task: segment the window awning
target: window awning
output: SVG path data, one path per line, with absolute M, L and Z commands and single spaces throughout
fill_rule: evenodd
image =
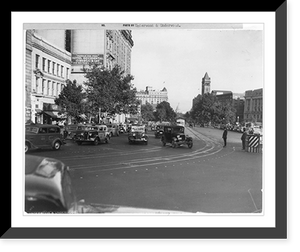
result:
M 53 118 L 57 118 L 57 115 L 53 113 L 55 113 L 56 112 L 48 111 L 44 111 L 42 112 Z

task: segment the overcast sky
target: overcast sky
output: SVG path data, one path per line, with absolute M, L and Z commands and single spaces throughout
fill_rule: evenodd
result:
M 155 90 L 160 90 L 166 87 L 168 91 L 169 102 L 174 110 L 178 107 L 179 111 L 184 113 L 188 111 L 192 108 L 192 99 L 201 93 L 201 81 L 206 72 L 207 72 L 211 79 L 211 90 L 227 90 L 236 93 L 242 93 L 246 91 L 263 87 L 263 45 L 262 41 L 263 35 L 263 30 L 217 30 L 213 29 L 209 30 L 189 29 L 133 29 L 132 34 L 134 45 L 132 49 L 131 73 L 134 77 L 133 85 L 139 90 L 145 90 L 146 86 L 152 86 Z

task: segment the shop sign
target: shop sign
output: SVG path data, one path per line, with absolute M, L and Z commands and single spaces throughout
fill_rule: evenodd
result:
M 72 54 L 72 64 L 75 65 L 81 65 L 98 64 L 103 65 L 103 54 Z

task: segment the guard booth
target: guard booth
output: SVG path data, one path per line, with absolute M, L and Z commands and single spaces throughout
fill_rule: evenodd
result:
M 249 152 L 255 152 L 259 153 L 261 149 L 262 145 L 261 143 L 262 141 L 262 136 L 259 134 L 247 134 L 246 139 L 246 151 Z

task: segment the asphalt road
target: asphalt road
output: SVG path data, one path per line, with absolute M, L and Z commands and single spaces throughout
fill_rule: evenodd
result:
M 222 213 L 260 213 L 262 209 L 262 153 L 250 153 L 241 150 L 241 133 L 228 132 L 227 147 L 223 148 L 222 131 L 217 129 L 195 127 L 197 128 L 187 128 L 186 132 L 193 137 L 194 145 L 192 149 L 185 147 L 173 148 L 169 146 L 163 147 L 160 140 L 154 137 L 154 132 L 148 130 L 149 140 L 148 145 L 138 144 L 129 145 L 126 134 L 111 138 L 110 143 L 95 146 L 86 144 L 80 146 L 70 141 L 58 151 L 46 150 L 31 151 L 30 154 L 58 158 L 70 167 L 73 183 L 78 199 L 84 199 L 86 203 L 97 203 L 142 208 L 174 210 L 187 212 Z

